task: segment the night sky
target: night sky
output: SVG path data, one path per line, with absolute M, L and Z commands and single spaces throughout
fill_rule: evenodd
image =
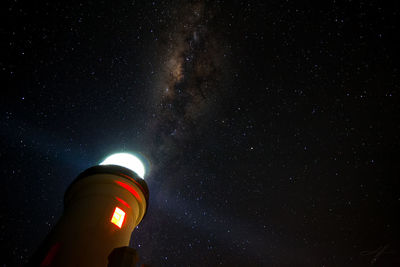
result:
M 0 237 L 2 266 L 17 266 L 25 263 L 57 221 L 63 210 L 63 194 L 78 174 L 116 152 L 135 152 L 148 160 L 149 168 L 146 178 L 150 191 L 150 202 L 147 215 L 135 231 L 131 243 L 137 249 L 142 263 L 163 266 L 400 266 L 400 124 L 398 36 L 399 4 L 386 4 L 381 1 L 329 1 L 293 3 L 286 1 L 133 1 L 18 1 L 6 1 L 1 29 L 0 161 L 1 167 Z

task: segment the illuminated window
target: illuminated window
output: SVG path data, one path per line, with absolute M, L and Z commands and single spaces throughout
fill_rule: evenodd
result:
M 125 216 L 125 212 L 121 209 L 118 207 L 116 207 L 110 222 L 121 228 L 124 221 Z

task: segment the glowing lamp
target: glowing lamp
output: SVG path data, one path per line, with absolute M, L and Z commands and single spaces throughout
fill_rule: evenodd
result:
M 147 210 L 149 195 L 147 184 L 143 178 L 145 171 L 143 164 L 138 158 L 130 154 L 118 153 L 106 158 L 100 165 L 89 168 L 79 175 L 68 188 L 64 196 L 64 212 L 56 225 L 30 260 L 31 266 L 57 266 L 61 267 L 78 266 L 99 266 L 107 267 L 108 257 L 114 249 L 129 246 L 133 230 L 142 220 Z
M 117 153 L 107 157 L 102 163 L 101 161 L 100 165 L 116 165 L 124 167 L 129 169 L 135 172 L 139 177 L 144 178 L 145 172 L 145 168 L 143 164 L 140 159 L 135 156 L 131 154 L 125 153 Z

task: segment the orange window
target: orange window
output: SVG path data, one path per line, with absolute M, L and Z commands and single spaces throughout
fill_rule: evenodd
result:
M 116 207 L 110 222 L 121 228 L 124 221 L 125 215 L 126 214 L 123 210 L 118 207 Z

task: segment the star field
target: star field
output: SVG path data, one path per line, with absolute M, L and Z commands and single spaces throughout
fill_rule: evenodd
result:
M 399 6 L 375 1 L 331 1 L 314 4 L 277 1 L 127 1 L 66 3 L 53 1 L 28 2 L 7 1 L 6 22 L 2 27 L 3 45 L 0 67 L 3 83 L 0 110 L 0 158 L 2 172 L 0 218 L 1 265 L 16 266 L 24 264 L 57 221 L 63 210 L 63 193 L 79 173 L 103 160 L 108 154 L 124 151 L 141 153 L 151 163 L 147 180 L 150 192 L 150 202 L 147 215 L 132 235 L 131 245 L 137 249 L 142 263 L 158 266 L 394 266 L 400 265 L 399 224 L 400 197 L 399 170 L 399 70 L 397 42 Z

